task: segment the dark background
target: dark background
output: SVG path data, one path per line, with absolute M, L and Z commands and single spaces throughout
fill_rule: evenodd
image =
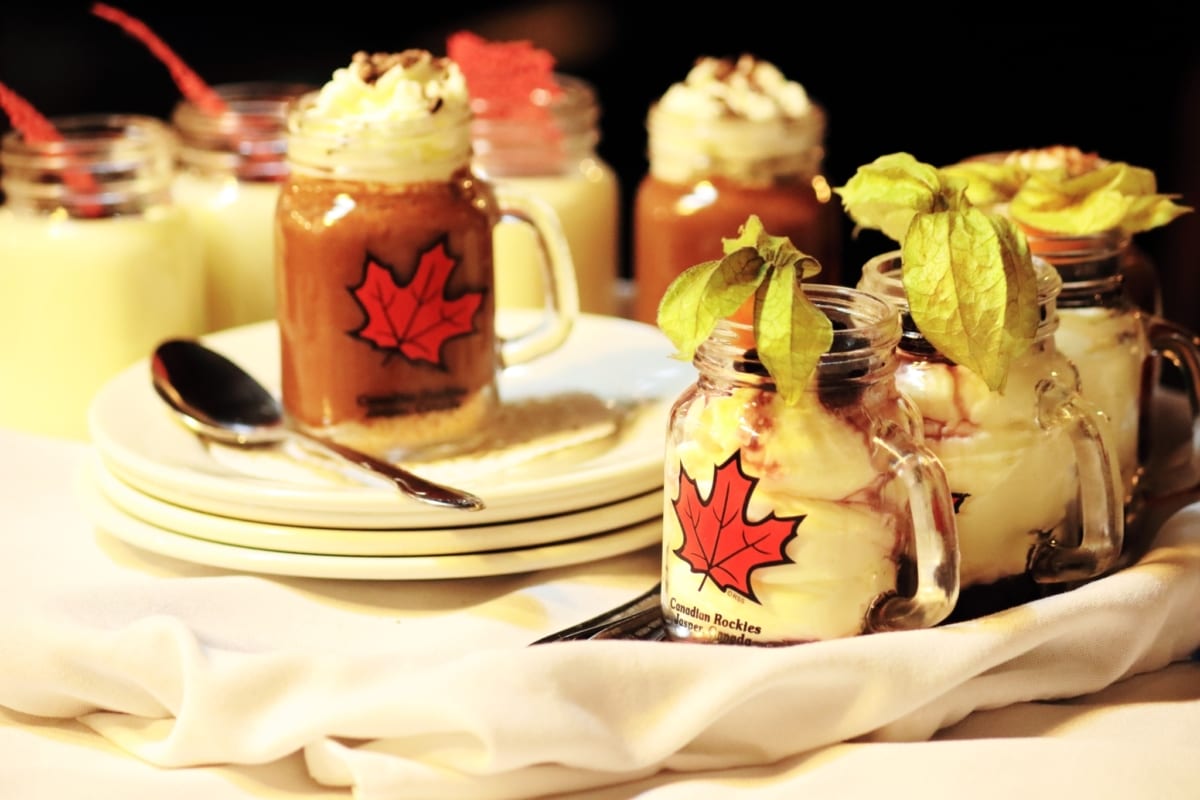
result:
M 644 118 L 650 103 L 672 83 L 683 79 L 696 56 L 754 53 L 800 82 L 828 114 L 826 173 L 833 186 L 844 184 L 858 166 L 900 150 L 937 166 L 988 151 L 1067 144 L 1156 171 L 1160 190 L 1200 209 L 1200 30 L 1184 7 L 1159 13 L 1149 4 L 1119 4 L 1106 11 L 1080 4 L 1077 12 L 1056 18 L 1052 4 L 1023 8 L 1009 4 L 959 5 L 957 11 L 862 5 L 617 3 L 577 1 L 516 3 L 367 3 L 225 2 L 167 3 L 135 0 L 110 3 L 147 23 L 210 84 L 255 80 L 296 80 L 320 85 L 357 50 L 390 51 L 420 46 L 442 55 L 448 34 L 467 29 L 491 39 L 527 39 L 555 54 L 559 68 L 593 83 L 602 107 L 600 155 L 614 167 L 623 186 L 626 247 L 632 194 L 646 167 Z M 167 117 L 180 96 L 166 69 L 143 47 L 112 24 L 90 15 L 91 2 L 5 2 L 0 7 L 0 80 L 48 115 L 115 110 Z M 1191 214 L 1135 240 L 1159 266 L 1167 315 L 1196 329 L 1200 322 L 1200 214 Z M 853 240 L 846 224 L 847 283 L 866 258 L 893 246 L 874 231 Z

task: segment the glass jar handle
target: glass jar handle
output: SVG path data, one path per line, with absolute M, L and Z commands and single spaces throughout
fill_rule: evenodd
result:
M 1190 415 L 1187 431 L 1193 431 L 1200 420 L 1200 340 L 1191 331 L 1180 325 L 1157 316 L 1145 316 L 1146 329 L 1154 363 L 1158 364 L 1160 359 L 1166 358 L 1179 370 L 1183 378 L 1189 403 Z M 1169 500 L 1189 498 L 1200 490 L 1200 473 L 1193 467 L 1191 478 L 1184 487 L 1158 492 L 1149 491 L 1142 499 L 1145 503 L 1164 503 Z M 1158 415 L 1154 413 L 1151 402 L 1145 402 L 1143 406 L 1139 429 L 1145 443 L 1153 441 L 1152 430 Z M 1152 376 L 1150 389 L 1156 388 L 1158 381 L 1158 369 Z M 1194 464 L 1194 451 L 1188 461 L 1189 465 Z
M 889 595 L 874 605 L 868 615 L 867 625 L 871 631 L 901 630 L 931 627 L 948 617 L 957 602 L 959 591 L 960 555 L 954 506 L 944 467 L 938 458 L 922 444 L 916 442 L 896 424 L 890 422 L 874 438 L 874 444 L 888 455 L 889 470 L 901 480 L 907 490 L 913 534 L 916 584 L 911 596 Z
M 1050 541 L 1037 546 L 1029 560 L 1029 575 L 1038 583 L 1068 582 L 1096 577 L 1113 566 L 1122 548 L 1124 532 L 1124 508 L 1120 473 L 1106 427 L 1100 424 L 1101 412 L 1077 392 L 1058 382 L 1043 380 L 1036 386 L 1038 423 L 1045 429 L 1063 428 L 1069 436 L 1078 470 L 1078 504 L 1080 509 L 1082 533 L 1077 547 L 1061 541 Z
M 515 336 L 500 338 L 499 355 L 501 368 L 528 362 L 560 347 L 568 337 L 579 315 L 579 302 L 575 271 L 568 241 L 556 213 L 551 206 L 538 198 L 506 187 L 494 187 L 501 216 L 501 224 L 526 224 L 531 226 L 536 234 L 546 290 L 545 312 L 540 323 L 528 331 Z

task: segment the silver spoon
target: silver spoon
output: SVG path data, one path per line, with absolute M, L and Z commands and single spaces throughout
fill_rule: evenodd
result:
M 415 475 L 388 462 L 360 452 L 327 438 L 305 432 L 288 421 L 278 400 L 252 376 L 224 356 L 191 339 L 170 339 L 159 344 L 151 357 L 152 384 L 160 396 L 194 432 L 220 442 L 249 446 L 284 442 L 289 436 L 307 440 L 367 471 L 387 478 L 406 494 L 426 503 L 460 509 L 477 510 L 484 508 L 483 500 L 469 493 L 441 485 Z

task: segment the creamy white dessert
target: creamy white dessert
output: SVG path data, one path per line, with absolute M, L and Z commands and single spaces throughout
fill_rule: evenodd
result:
M 187 213 L 202 238 L 206 265 L 208 330 L 218 330 L 273 318 L 275 310 L 273 219 L 280 186 L 286 174 L 286 115 L 290 102 L 312 89 L 308 85 L 270 82 L 247 82 L 220 85 L 214 89 L 224 101 L 224 109 L 216 114 L 186 100 L 178 103 L 170 118 L 180 143 L 178 162 L 171 184 L 173 198 Z
M 1033 347 L 1011 362 L 1004 391 L 991 391 L 975 372 L 934 355 L 903 353 L 895 378 L 901 390 L 914 401 L 924 420 L 926 443 L 942 462 L 958 505 L 957 519 L 961 556 L 960 582 L 963 589 L 1025 574 L 1040 551 L 1054 544 L 1067 549 L 1078 546 L 1086 527 L 1092 532 L 1088 540 L 1098 544 L 1097 561 L 1106 567 L 1120 547 L 1121 486 L 1115 458 L 1116 446 L 1110 423 L 1096 407 L 1079 394 L 1077 368 L 1054 344 L 1059 321 L 1054 304 L 1062 281 L 1049 263 L 1035 258 L 1042 318 Z M 887 296 L 904 308 L 898 254 L 888 254 L 871 259 L 865 266 L 858 287 Z M 1096 434 L 1089 439 L 1073 422 L 1085 416 L 1095 423 Z M 1040 581 L 1075 579 L 1078 575 L 1057 576 L 1039 566 L 1033 575 Z M 1085 457 L 1082 470 L 1072 436 L 1083 437 Z
M 39 217 L 0 208 L 0 293 L 6 311 L 0 315 L 0 337 L 7 343 L 0 367 L 0 425 L 78 439 L 87 439 L 87 409 L 95 392 L 122 369 L 147 356 L 159 341 L 169 335 L 195 336 L 205 332 L 201 246 L 180 208 L 156 205 L 139 215 L 78 219 L 56 214 Z
M 1119 464 L 1125 501 L 1130 502 L 1141 468 L 1138 451 L 1143 366 L 1150 352 L 1145 330 L 1135 305 L 1113 295 L 1122 288 L 1131 295 L 1144 292 L 1158 296 L 1157 278 L 1147 264 L 1122 258 L 1130 244 L 1128 235 L 1115 228 L 1091 234 L 1054 233 L 1023 226 L 1031 252 L 1055 265 L 1064 281 L 1063 304 L 1058 307 L 1059 327 L 1055 335 L 1058 349 L 1078 368 L 1083 394 L 1107 416 L 1114 438 L 1114 452 Z M 967 196 L 1003 215 L 1011 216 L 1010 200 L 1037 175 L 1053 176 L 1053 182 L 1081 177 L 1112 163 L 1096 154 L 1073 146 L 1057 145 L 976 155 L 948 168 L 967 179 Z M 1001 167 L 1017 168 L 1013 171 L 997 170 Z
M 353 54 L 349 65 L 334 70 L 331 77 L 321 88 L 311 109 L 312 115 L 335 118 L 343 122 L 352 120 L 361 127 L 394 122 L 429 118 L 446 107 L 467 107 L 469 97 L 465 79 L 457 63 L 447 58 L 435 56 L 425 50 L 407 50 L 397 53 L 369 53 L 360 51 Z
M 759 355 L 765 346 L 770 365 L 783 349 L 768 329 L 722 319 L 694 353 L 699 378 L 674 404 L 668 426 L 664 478 L 663 611 L 667 633 L 673 640 L 764 645 L 790 644 L 936 624 L 952 611 L 958 589 L 953 504 L 942 466 L 922 444 L 920 418 L 893 381 L 900 316 L 882 299 L 846 287 L 812 285 L 804 293 L 833 326 L 831 343 L 826 344 L 818 317 L 792 317 L 791 325 L 816 346 L 797 345 L 818 359 L 812 371 L 772 378 Z M 674 332 L 673 315 L 665 323 Z M 675 308 L 686 314 L 687 302 Z
M 796 119 L 806 116 L 814 109 L 806 90 L 798 82 L 790 80 L 774 65 L 745 53 L 734 61 L 706 56 L 698 59 L 683 81 L 670 86 L 660 99 L 661 110 L 702 119 L 714 119 L 735 116 L 751 120 Z
M 274 263 L 274 213 L 279 194 L 279 184 L 271 182 L 242 182 L 231 176 L 217 178 L 180 170 L 174 179 L 172 189 L 177 204 L 184 209 L 201 237 L 206 266 L 207 330 L 217 330 L 273 318 L 275 307 Z
M 469 97 L 463 73 L 454 61 L 422 50 L 407 50 L 397 53 L 354 53 L 350 65 L 337 69 L 319 91 L 306 97 L 291 119 L 288 156 L 293 171 L 380 181 L 444 181 L 470 160 Z M 396 135 L 395 124 L 404 124 L 404 136 Z M 345 147 L 345 137 L 353 137 L 354 147 Z
M 864 633 L 871 606 L 880 598 L 897 591 L 898 547 L 909 535 L 902 488 L 884 478 L 860 427 L 827 409 L 812 391 L 797 405 L 785 405 L 776 394 L 744 387 L 724 396 L 697 397 L 674 423 L 678 430 L 668 436 L 664 513 L 665 619 L 675 638 L 744 644 L 815 641 Z M 790 563 L 775 563 L 751 572 L 754 600 L 734 590 L 722 590 L 717 581 L 695 570 L 675 553 L 684 545 L 684 535 L 674 503 L 679 497 L 680 469 L 696 482 L 700 496 L 711 500 L 715 469 L 739 453 L 743 473 L 755 482 L 744 517 L 752 525 L 768 518 L 800 520 L 784 551 Z M 737 517 L 737 508 L 725 512 Z
M 570 246 L 581 310 L 587 313 L 615 315 L 617 306 L 616 289 L 619 235 L 618 218 L 619 190 L 613 169 L 600 160 L 587 160 L 568 173 L 551 176 L 512 176 L 493 179 L 494 184 L 536 197 L 552 207 Z M 542 250 L 537 234 L 527 225 L 502 222 L 494 232 L 496 302 L 497 308 L 543 308 L 546 302 L 546 287 Z
M 620 230 L 619 186 L 614 169 L 597 154 L 599 109 L 592 86 L 569 75 L 546 76 L 560 90 L 556 95 L 538 87 L 524 96 L 472 96 L 472 107 L 476 115 L 472 122 L 475 169 L 497 188 L 537 198 L 553 210 L 569 246 L 582 312 L 609 315 L 617 313 Z M 531 226 L 506 222 L 503 216 L 494 236 L 497 308 L 544 308 L 547 300 L 547 267 L 539 238 Z M 494 74 L 487 72 L 484 87 L 494 87 Z M 464 66 L 469 79 L 476 73 Z
M 1083 394 L 1102 411 L 1111 425 L 1115 453 L 1119 464 L 1126 503 L 1130 498 L 1140 471 L 1138 447 L 1143 370 L 1149 347 L 1140 317 L 1124 308 L 1082 307 L 1058 309 L 1059 327 L 1055 336 L 1058 349 L 1077 367 Z

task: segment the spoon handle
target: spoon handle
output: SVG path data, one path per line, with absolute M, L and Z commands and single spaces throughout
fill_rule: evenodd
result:
M 468 510 L 482 510 L 485 503 L 478 497 L 465 491 L 448 487 L 420 477 L 397 466 L 324 437 L 293 429 L 294 434 L 317 444 L 365 470 L 387 478 L 406 494 L 426 503 Z

